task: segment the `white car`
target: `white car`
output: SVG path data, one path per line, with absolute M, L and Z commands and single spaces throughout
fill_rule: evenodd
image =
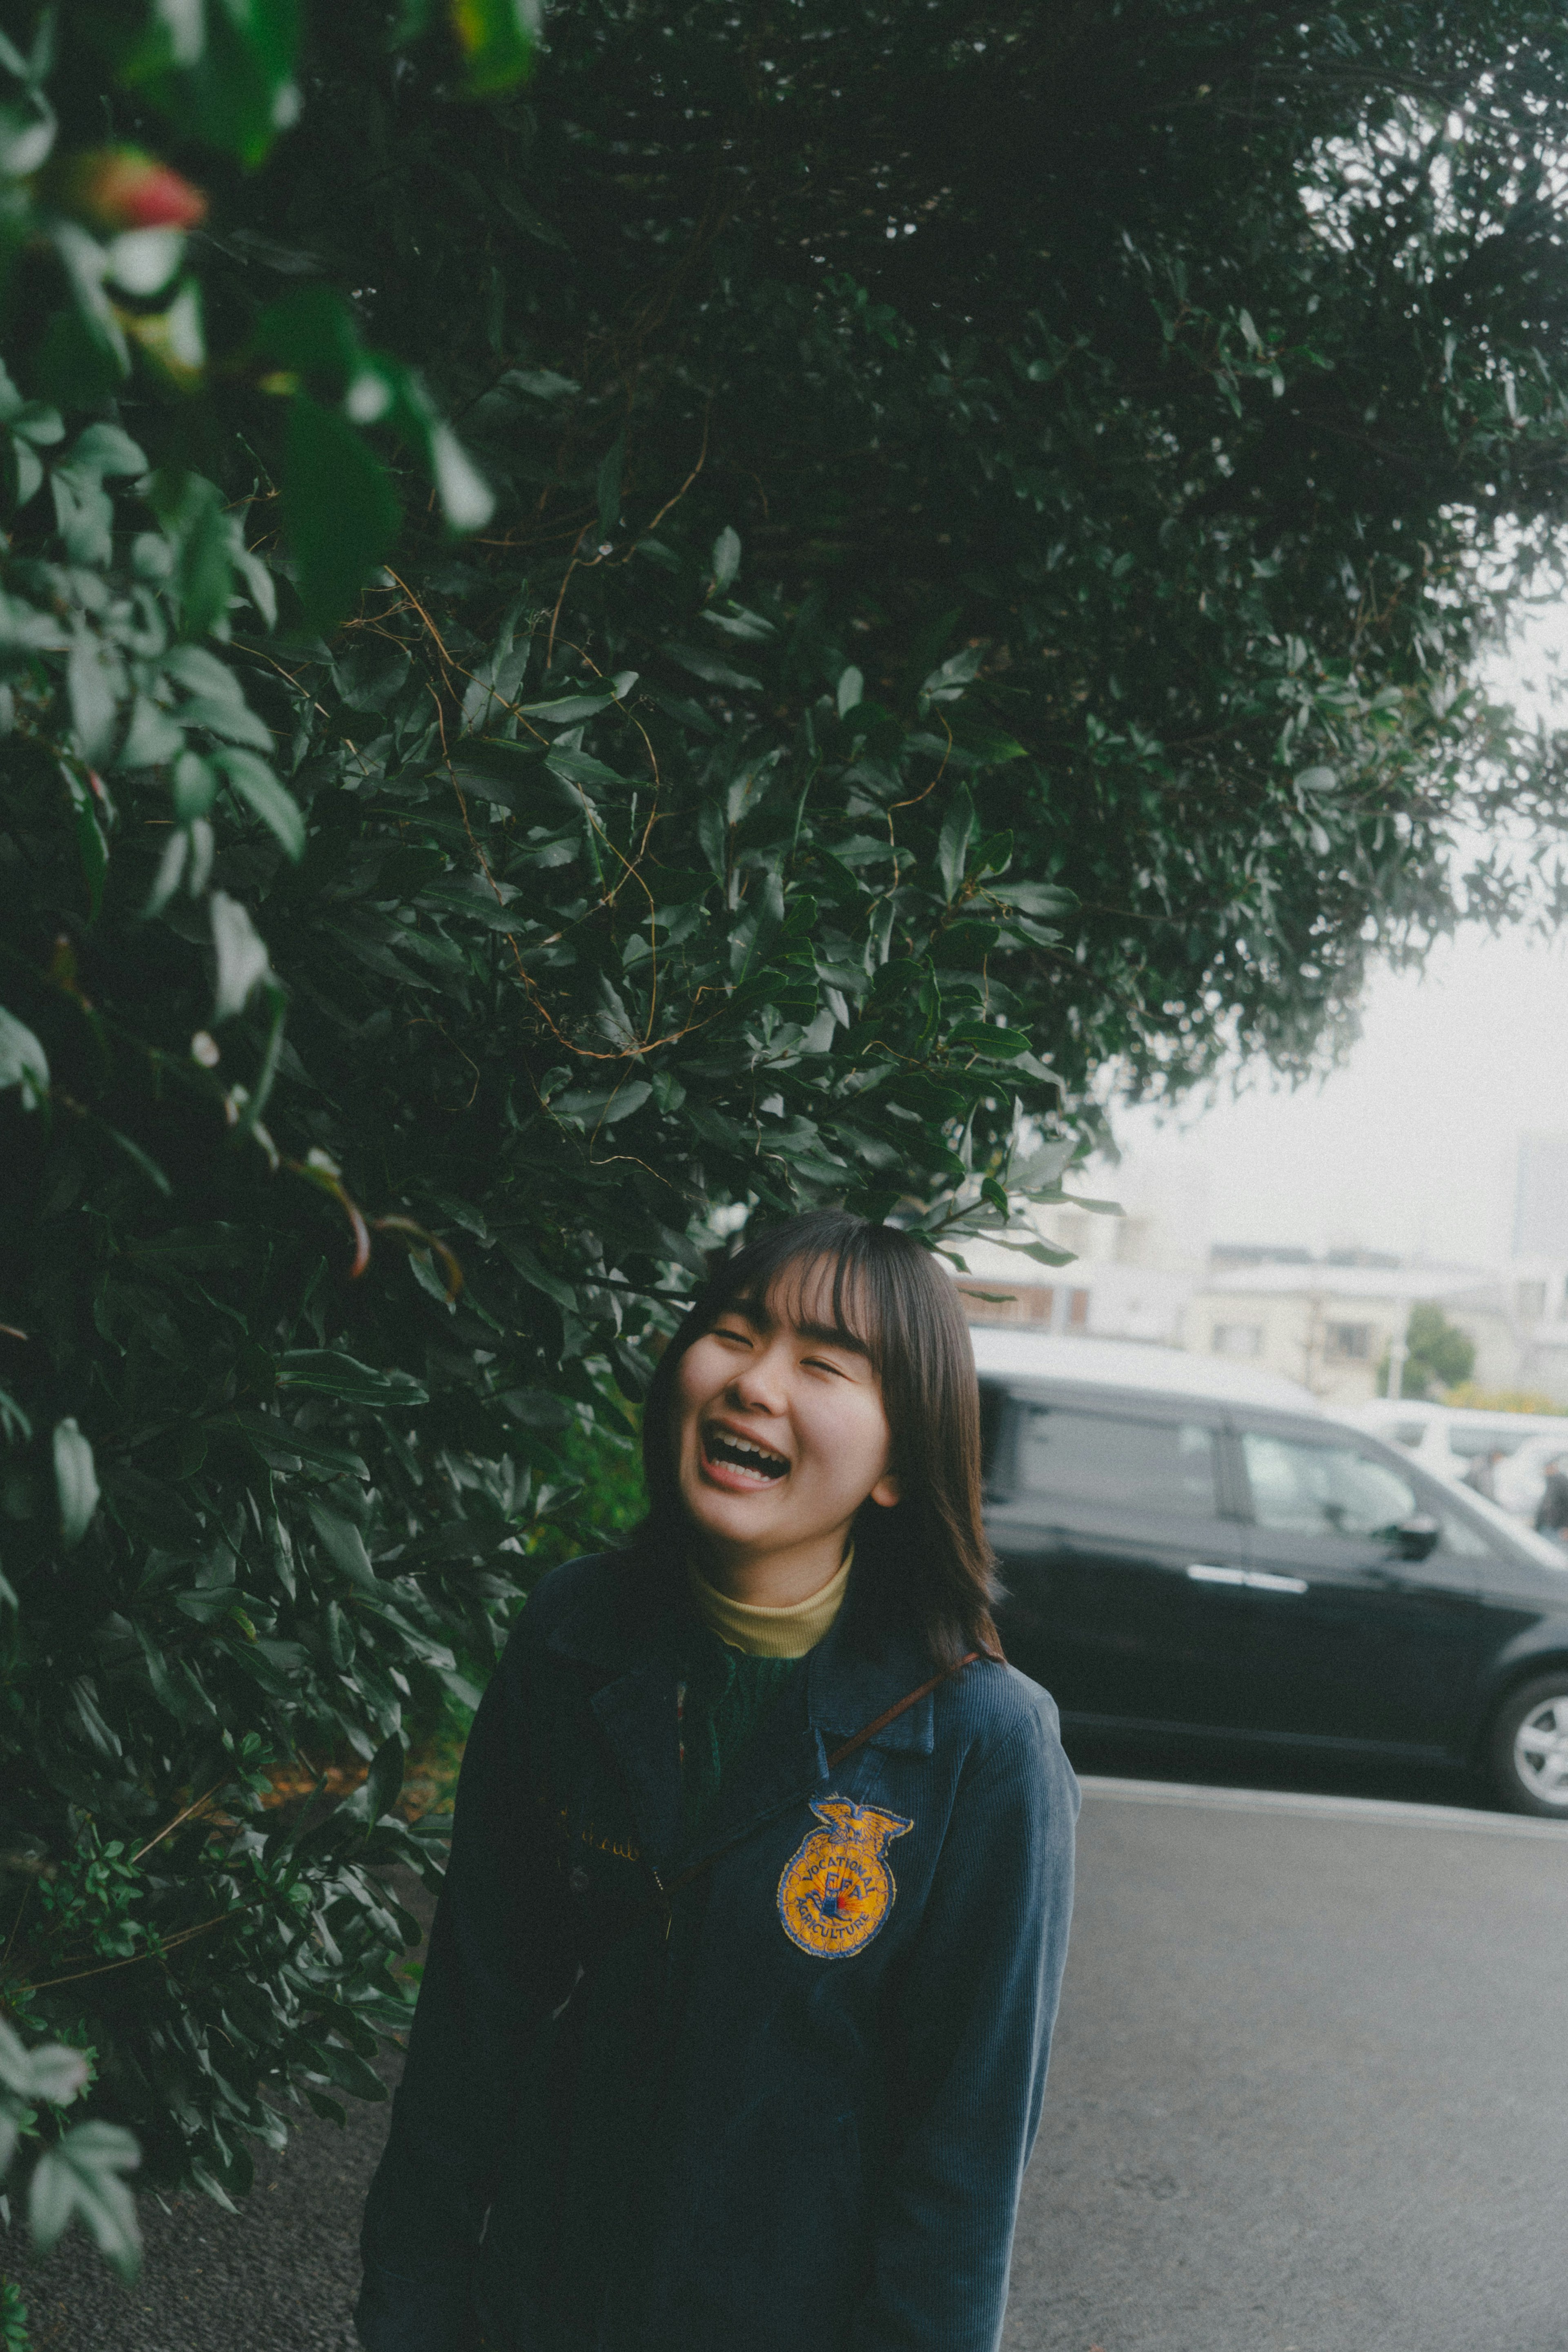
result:
M 1496 1500 L 1516 1517 L 1532 1519 L 1542 1493 L 1547 1465 L 1560 1454 L 1568 1467 L 1568 1417 L 1487 1412 L 1411 1400 L 1376 1400 L 1341 1415 L 1409 1453 L 1424 1468 L 1452 1482 L 1460 1482 L 1477 1457 L 1499 1452 L 1504 1458 L 1494 1466 Z

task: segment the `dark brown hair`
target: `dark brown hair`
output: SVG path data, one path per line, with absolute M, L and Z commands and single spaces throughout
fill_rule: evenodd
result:
M 815 1269 L 831 1270 L 832 1320 L 864 1345 L 881 1386 L 902 1497 L 893 1507 L 864 1504 L 855 1524 L 857 1605 L 862 1599 L 875 1617 L 899 1616 L 923 1637 L 936 1664 L 946 1667 L 971 1650 L 1002 1654 L 991 1612 L 997 1592 L 991 1552 L 982 1525 L 978 1393 L 973 1354 L 955 1286 L 919 1241 L 894 1227 L 872 1224 L 848 1212 L 822 1209 L 765 1229 L 718 1261 L 662 1358 L 647 1397 L 643 1433 L 644 1468 L 651 1507 L 641 1538 L 656 1549 L 684 1549 L 690 1536 L 678 1486 L 673 1409 L 678 1364 L 689 1347 L 740 1300 L 761 1304 L 788 1275 L 802 1284 Z

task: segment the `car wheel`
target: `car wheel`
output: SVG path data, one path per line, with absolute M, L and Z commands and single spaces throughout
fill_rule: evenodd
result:
M 1568 1671 L 1558 1671 L 1516 1689 L 1500 1710 L 1493 1727 L 1490 1761 L 1493 1784 L 1504 1805 L 1517 1811 L 1568 1823 Z

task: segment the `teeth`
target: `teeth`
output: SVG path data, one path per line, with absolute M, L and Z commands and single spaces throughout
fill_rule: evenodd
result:
M 783 1456 L 756 1443 L 733 1435 L 727 1432 L 714 1431 L 709 1439 L 710 1449 L 761 1467 L 781 1470 L 788 1466 Z

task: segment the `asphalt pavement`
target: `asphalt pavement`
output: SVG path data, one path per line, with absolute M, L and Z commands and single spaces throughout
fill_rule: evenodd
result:
M 1203 1786 L 1103 1773 L 1085 1777 L 1077 1912 L 1045 2117 L 1021 2210 L 1004 2352 L 1564 2352 L 1568 2345 L 1568 2241 L 1560 2212 L 1568 2145 L 1568 1830 L 1427 1802 L 1299 1787 Z M 121 2290 L 78 2238 L 25 2281 L 37 2352 L 350 2352 L 358 2210 L 384 2133 L 387 2109 L 353 2105 L 349 2131 L 308 2121 L 282 2159 L 261 2154 L 256 2191 L 235 2217 L 198 2198 L 143 2212 L 149 2258 L 140 2284 Z
M 1562 2352 L 1568 2344 L 1568 2242 L 1561 2208 L 1568 2141 L 1568 1830 L 1483 1811 L 1342 1796 L 1091 1778 L 1085 1780 L 1077 1908 L 1045 2116 L 1021 2207 L 1004 2352 Z
M 350 2100 L 345 2130 L 308 2116 L 284 2156 L 256 2148 L 256 2181 L 251 2194 L 232 2216 L 203 2196 L 182 2199 L 166 2210 L 141 2200 L 145 2260 L 140 2282 L 122 2287 L 78 2231 L 43 2266 L 16 2273 L 28 2312 L 34 2352 L 358 2352 L 350 2316 L 360 2278 L 356 2242 L 361 2208 L 383 2141 L 389 2108 Z

